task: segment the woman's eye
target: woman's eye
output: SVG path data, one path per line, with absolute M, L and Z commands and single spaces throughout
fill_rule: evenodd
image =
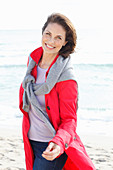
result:
M 59 35 L 58 38 L 59 39 L 61 40 L 61 37 Z
M 50 33 L 46 33 L 46 35 L 50 35 Z

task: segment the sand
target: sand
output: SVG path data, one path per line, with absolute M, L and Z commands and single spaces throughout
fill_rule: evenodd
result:
M 11 129 L 1 128 L 0 131 L 0 170 L 25 170 L 25 163 L 23 143 L 22 139 L 21 130 L 17 129 Z M 92 160 L 97 170 L 113 170 L 113 137 L 99 136 L 84 135 L 80 135 L 81 138 L 86 148 L 87 152 Z
M 86 150 L 88 154 L 92 160 L 97 170 L 113 170 L 113 137 L 103 136 L 99 135 L 101 136 L 83 135 L 81 138 L 83 142 L 85 145 Z
M 9 129 L 2 128 L 1 130 L 0 128 L 0 170 L 25 170 L 24 155 L 24 151 L 22 137 L 21 132 L 19 130 Z

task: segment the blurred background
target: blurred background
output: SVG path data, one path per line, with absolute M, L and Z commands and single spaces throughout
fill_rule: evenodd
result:
M 54 12 L 59 12 L 67 16 L 71 20 L 75 27 L 77 32 L 77 43 L 76 52 L 72 56 L 79 92 L 78 125 L 77 131 L 81 134 L 92 134 L 108 136 L 113 136 L 112 129 L 113 131 L 113 29 L 112 18 L 113 14 L 112 5 L 113 4 L 112 0 L 64 0 L 55 0 L 57 1 L 50 0 L 46 1 L 42 0 L 41 1 L 33 0 L 0 0 L 0 127 L 8 129 L 17 129 L 21 128 L 22 114 L 19 110 L 18 105 L 18 101 L 19 87 L 25 74 L 27 58 L 32 51 L 41 45 L 41 30 L 48 16 L 49 15 Z

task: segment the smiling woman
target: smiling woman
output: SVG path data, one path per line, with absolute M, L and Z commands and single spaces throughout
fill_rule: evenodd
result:
M 55 39 L 56 41 L 61 43 L 62 48 L 59 49 L 59 54 L 66 58 L 67 56 L 68 58 L 69 54 L 73 53 L 76 46 L 76 44 L 77 36 L 76 31 L 72 23 L 71 22 L 66 16 L 59 14 L 59 17 L 58 14 L 54 14 L 49 17 L 48 17 L 47 21 L 44 25 L 42 29 L 42 34 L 46 32 L 44 31 L 48 31 L 46 33 L 50 39 L 51 35 L 52 37 L 52 33 L 47 29 L 50 29 L 50 26 L 48 25 L 52 24 L 50 25 L 54 24 L 53 27 L 54 30 L 56 34 L 55 37 L 56 35 Z M 52 30 L 52 27 L 51 28 Z
M 47 20 L 42 29 L 42 47 L 38 48 L 31 53 L 29 57 L 27 71 L 24 79 L 21 85 L 20 90 L 19 107 L 23 114 L 23 138 L 25 151 L 26 161 L 26 170 L 62 170 L 62 168 L 66 170 L 96 170 L 91 160 L 87 154 L 85 149 L 79 137 L 76 132 L 77 120 L 77 114 L 78 88 L 74 73 L 73 72 L 73 67 L 71 64 L 71 59 L 70 54 L 73 52 L 76 45 L 76 40 L 77 38 L 75 29 L 70 20 L 62 14 L 57 13 L 49 16 Z
M 54 58 L 53 55 L 56 57 L 56 56 L 59 52 L 63 46 L 65 46 L 67 42 L 65 41 L 66 37 L 66 32 L 59 24 L 55 23 L 49 23 L 45 30 L 44 31 L 42 37 L 42 46 L 44 50 L 44 56 L 46 53 L 50 53 L 48 54 L 53 56 L 51 57 Z

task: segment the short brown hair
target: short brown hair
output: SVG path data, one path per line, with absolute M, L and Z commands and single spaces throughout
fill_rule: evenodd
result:
M 45 30 L 49 23 L 56 23 L 62 26 L 66 32 L 66 37 L 65 41 L 67 41 L 67 44 L 61 48 L 61 51 L 60 49 L 59 54 L 66 58 L 72 53 L 74 52 L 74 49 L 76 46 L 77 37 L 75 28 L 74 27 L 70 20 L 65 16 L 62 14 L 58 13 L 54 13 L 48 17 L 47 20 L 44 25 L 42 29 L 42 35 L 44 31 Z

